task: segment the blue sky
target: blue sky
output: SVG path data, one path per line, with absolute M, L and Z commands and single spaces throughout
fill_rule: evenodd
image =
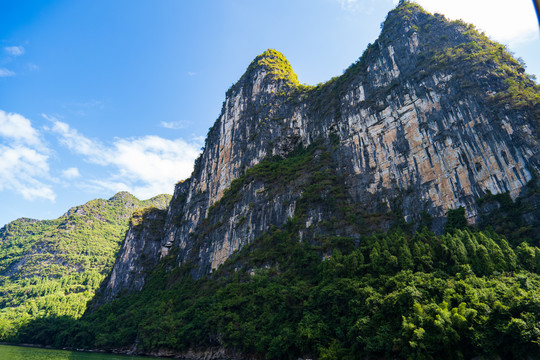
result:
M 395 0 L 210 0 L 193 1 L 173 0 L 76 0 L 0 1 L 0 226 L 19 217 L 50 219 L 58 217 L 71 207 L 96 198 L 108 198 L 121 190 L 128 190 L 142 199 L 165 192 L 172 193 L 176 182 L 188 177 L 208 130 L 219 115 L 225 92 L 243 73 L 253 58 L 268 48 L 276 48 L 287 57 L 302 83 L 315 84 L 340 74 L 362 54 L 368 44 L 376 39 L 385 16 L 396 4 Z M 540 39 L 532 1 L 514 0 L 510 6 L 506 0 L 447 1 L 418 0 L 427 10 L 474 23 L 494 39 L 508 45 L 515 55 L 524 59 L 528 72 L 540 77 Z

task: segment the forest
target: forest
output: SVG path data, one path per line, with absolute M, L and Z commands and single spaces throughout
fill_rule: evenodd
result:
M 199 279 L 194 279 L 191 272 L 194 263 L 177 264 L 174 249 L 149 276 L 142 292 L 124 296 L 85 314 L 78 320 L 71 316 L 52 316 L 37 318 L 24 324 L 17 333 L 3 338 L 9 342 L 43 344 L 60 347 L 126 350 L 136 343 L 139 351 L 149 353 L 157 349 L 167 349 L 180 353 L 193 349 L 221 347 L 267 359 L 296 359 L 300 357 L 327 359 L 363 359 L 367 354 L 408 359 L 465 359 L 481 355 L 498 355 L 505 359 L 520 359 L 540 356 L 540 249 L 534 232 L 524 229 L 519 237 L 500 235 L 522 227 L 522 215 L 530 210 L 527 202 L 509 200 L 507 195 L 488 195 L 481 202 L 499 201 L 499 210 L 490 216 L 490 224 L 496 224 L 497 232 L 485 221 L 475 228 L 468 227 L 463 207 L 449 211 L 444 233 L 438 236 L 429 230 L 429 217 L 425 216 L 417 229 L 400 219 L 398 210 L 367 220 L 378 223 L 383 216 L 394 224 L 388 232 L 365 232 L 359 237 L 338 236 L 335 229 L 369 229 L 370 225 L 342 194 L 339 177 L 327 166 L 331 161 L 332 146 L 316 143 L 307 148 L 299 148 L 286 158 L 275 157 L 266 159 L 233 182 L 223 198 L 211 208 L 210 213 L 225 216 L 246 183 L 263 179 L 277 189 L 302 174 L 311 174 L 302 186 L 304 190 L 293 217 L 282 227 L 274 226 L 267 232 L 239 250 L 215 271 Z M 306 210 L 321 205 L 334 217 L 320 225 L 327 229 L 305 242 L 299 238 L 299 230 L 305 230 Z M 536 177 L 528 185 L 530 197 L 538 193 Z
M 76 321 L 68 317 L 47 317 L 29 322 L 11 341 L 30 343 L 52 344 L 57 347 L 116 348 L 128 347 L 136 341 L 141 349 L 167 348 L 179 351 L 222 345 L 249 354 L 263 354 L 266 359 L 296 359 L 301 356 L 315 356 L 321 359 L 360 359 L 369 353 L 411 359 L 458 359 L 497 354 L 506 359 L 520 359 L 540 356 L 538 341 L 540 334 L 540 249 L 523 243 L 513 248 L 504 238 L 493 233 L 467 229 L 453 229 L 438 237 L 426 229 L 409 235 L 401 231 L 370 236 L 360 246 L 350 239 L 341 237 L 327 238 L 318 246 L 297 241 L 292 234 L 293 223 L 282 229 L 273 228 L 269 233 L 243 249 L 212 275 L 196 281 L 192 279 L 186 266 L 167 271 L 171 264 L 164 261 L 154 273 L 142 293 L 119 298 Z
M 10 223 L 0 229 L 0 342 L 16 333 L 21 326 L 34 319 L 55 316 L 66 316 L 77 320 L 85 312 L 87 303 L 92 298 L 103 280 L 111 270 L 133 213 L 138 209 L 154 206 L 162 208 L 167 206 L 171 195 L 159 195 L 143 202 L 126 192 L 120 192 L 108 200 L 96 199 L 71 209 L 58 219 L 41 221 L 23 218 Z
M 177 355 L 217 348 L 256 359 L 314 359 L 325 360 L 382 359 L 540 359 L 540 239 L 538 210 L 540 191 L 537 162 L 539 123 L 540 87 L 506 48 L 461 21 L 446 21 L 442 15 L 429 15 L 413 3 L 403 1 L 384 21 L 382 34 L 344 74 L 318 86 L 300 85 L 287 60 L 273 49 L 256 58 L 240 81 L 228 89 L 224 112 L 232 94 L 244 92 L 244 81 L 256 71 L 270 74 L 271 82 L 287 85 L 254 103 L 249 92 L 244 103 L 225 114 L 244 114 L 226 125 L 218 118 L 184 187 L 179 185 L 166 222 L 173 240 L 181 240 L 190 252 L 173 243 L 155 269 L 147 272 L 141 292 L 126 292 L 99 307 L 103 281 L 110 271 L 135 206 L 121 207 L 120 216 L 101 202 L 48 223 L 23 220 L 0 229 L 0 341 L 72 348 L 155 354 L 161 349 Z M 446 170 L 445 154 L 437 155 L 444 169 L 425 178 L 410 175 L 411 182 L 396 183 L 396 172 L 414 167 L 424 151 L 432 168 L 431 154 L 420 145 L 410 162 L 374 163 L 376 147 L 363 147 L 370 136 L 367 126 L 356 147 L 350 133 L 343 132 L 353 120 L 344 113 L 353 84 L 361 84 L 382 60 L 381 51 L 403 38 L 408 52 L 415 32 L 426 39 L 401 70 L 409 77 L 366 85 L 362 116 L 398 110 L 406 97 L 440 95 L 423 115 L 419 111 L 407 121 L 437 114 L 429 120 L 435 123 L 448 115 L 439 109 L 462 110 L 466 116 L 453 116 L 455 126 L 426 131 L 428 142 L 438 141 L 450 149 L 460 164 Z M 225 233 L 242 245 L 216 269 L 201 260 L 203 251 L 213 252 Z M 253 223 L 246 220 L 254 213 L 269 215 L 278 198 L 287 200 L 275 207 L 291 205 L 286 217 Z M 344 162 L 347 146 L 354 151 L 364 150 L 362 176 L 352 177 L 352 162 Z M 322 126 L 304 135 L 286 131 L 298 115 Z M 209 177 L 233 178 L 223 193 L 210 198 Z M 517 161 L 510 163 L 500 144 L 515 152 L 515 158 L 529 156 L 518 174 Z M 455 197 L 448 206 L 431 204 L 427 195 Z M 396 158 L 411 151 L 409 142 L 394 142 Z M 453 176 L 457 190 L 443 192 L 438 185 Z M 466 144 L 479 149 L 473 158 L 458 150 Z M 431 80 L 447 78 L 440 89 L 426 90 Z M 389 186 L 374 182 L 375 173 L 388 174 Z M 253 123 L 253 132 L 242 132 L 238 121 Z M 471 188 L 461 188 L 459 177 L 467 174 Z M 222 164 L 238 160 L 238 174 Z M 487 177 L 475 178 L 483 167 L 490 167 Z M 223 146 L 230 135 L 239 146 Z M 250 158 L 246 149 L 262 144 Z M 138 212 L 130 220 L 137 223 L 143 218 Z M 505 186 L 514 175 L 516 187 Z M 304 110 L 286 113 L 297 104 Z M 462 103 L 478 104 L 470 107 L 453 107 Z M 164 229 L 164 223 L 147 223 Z M 231 125 L 230 133 L 219 133 Z M 427 129 L 432 124 L 417 122 Z M 406 137 L 396 131 L 396 139 Z M 501 189 L 497 195 L 488 189 Z

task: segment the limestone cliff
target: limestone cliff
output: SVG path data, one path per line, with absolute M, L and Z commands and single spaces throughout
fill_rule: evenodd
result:
M 145 275 L 149 272 L 157 265 L 159 258 L 151 255 L 159 253 L 161 240 L 163 233 L 162 231 L 165 219 L 166 211 L 153 207 L 149 207 L 134 212 L 131 219 L 128 230 L 114 266 L 110 275 L 105 282 L 106 286 L 102 289 L 102 294 L 97 299 L 95 306 L 111 300 L 123 292 L 128 293 L 142 290 L 145 280 Z
M 145 256 L 152 265 L 165 255 L 174 253 L 178 263 L 193 262 L 195 276 L 201 276 L 222 264 L 233 252 L 274 226 L 282 226 L 298 213 L 299 202 L 313 183 L 313 173 L 300 172 L 280 185 L 270 184 L 260 177 L 248 176 L 250 169 L 273 156 L 287 157 L 296 149 L 322 144 L 325 151 L 312 151 L 310 159 L 320 173 L 327 174 L 343 192 L 340 201 L 361 208 L 361 214 L 397 212 L 409 223 L 419 221 L 423 213 L 434 217 L 433 229 L 440 232 L 448 209 L 464 207 L 470 224 L 477 222 L 479 208 L 475 200 L 487 194 L 507 193 L 516 198 L 538 169 L 538 86 L 524 74 L 524 69 L 501 45 L 494 43 L 465 23 L 448 21 L 441 16 L 428 14 L 416 5 L 405 2 L 388 14 L 380 36 L 343 75 L 316 87 L 300 85 L 288 61 L 277 51 L 269 50 L 255 58 L 239 81 L 228 90 L 220 116 L 208 133 L 203 153 L 197 160 L 191 177 L 177 186 L 166 217 L 159 250 L 154 244 L 130 256 Z M 361 239 L 361 234 L 347 228 L 319 230 L 333 213 L 323 205 L 303 209 L 305 228 L 299 235 L 301 239 L 313 237 L 318 231 L 333 231 Z M 125 249 L 117 262 L 134 265 L 138 260 L 127 258 L 129 251 Z M 111 293 L 122 292 L 111 277 Z M 234 198 L 226 197 L 231 185 L 235 186 Z M 332 201 L 333 195 L 327 192 L 322 199 Z

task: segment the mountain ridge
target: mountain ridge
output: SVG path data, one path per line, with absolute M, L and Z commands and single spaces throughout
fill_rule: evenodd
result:
M 221 114 L 209 131 L 202 154 L 196 161 L 191 178 L 178 183 L 167 211 L 142 211 L 133 217 L 115 265 L 80 322 L 53 318 L 30 322 L 17 339 L 66 346 L 97 347 L 121 352 L 193 358 L 277 359 L 442 358 L 520 358 L 539 356 L 540 238 L 538 121 L 539 88 L 505 49 L 460 20 L 451 22 L 439 15 L 431 15 L 415 4 L 403 0 L 386 18 L 380 36 L 344 74 L 317 86 L 301 85 L 283 54 L 271 49 L 254 58 L 241 78 L 227 91 Z
M 371 211 L 378 211 L 382 202 L 390 212 L 396 209 L 395 199 L 401 198 L 401 210 L 407 222 L 419 221 L 422 210 L 433 217 L 435 231 L 442 231 L 447 210 L 463 206 L 470 223 L 476 222 L 478 215 L 476 200 L 488 194 L 509 192 L 513 199 L 532 178 L 532 171 L 538 171 L 538 147 L 534 117 L 537 106 L 507 107 L 506 103 L 499 103 L 493 93 L 500 95 L 509 89 L 512 81 L 537 94 L 538 87 L 521 71 L 522 66 L 503 49 L 461 21 L 447 22 L 444 17 L 427 14 L 416 4 L 404 3 L 389 13 L 378 40 L 367 48 L 363 56 L 340 76 L 316 87 L 294 85 L 266 71 L 266 66 L 254 67 L 265 55 L 257 56 L 240 80 L 227 93 L 221 115 L 209 132 L 203 153 L 196 161 L 192 177 L 176 188 L 171 205 L 162 244 L 162 255 L 175 246 L 180 247 L 179 263 L 186 262 L 193 245 L 189 237 L 209 214 L 210 207 L 221 199 L 232 182 L 267 157 L 286 156 L 298 146 L 305 147 L 320 138 L 336 140 L 338 153 L 334 158 L 338 173 L 346 175 L 343 183 L 354 203 L 373 204 Z M 239 234 L 230 219 L 228 229 L 213 240 L 207 240 L 204 247 L 229 249 L 217 257 L 224 259 L 236 249 L 265 231 L 263 218 L 246 221 L 251 233 Z M 252 200 L 240 202 L 232 217 L 247 217 L 248 210 L 244 207 L 256 199 L 256 189 L 247 189 Z M 273 224 L 280 226 L 294 211 L 269 207 L 261 217 L 269 217 L 274 210 L 285 217 Z M 199 266 L 214 268 L 220 264 L 211 256 Z M 220 245 L 219 237 L 233 240 L 234 245 Z M 455 71 L 453 63 L 463 61 L 460 71 Z M 490 59 L 488 68 L 481 66 L 486 56 Z
M 8 335 L 14 333 L 22 324 L 41 316 L 56 316 L 67 315 L 79 318 L 86 309 L 86 302 L 92 298 L 94 292 L 113 265 L 116 252 L 119 250 L 133 212 L 138 208 L 152 206 L 159 208 L 167 208 L 171 195 L 159 195 L 147 200 L 141 201 L 127 192 L 121 192 L 108 199 L 94 199 L 82 205 L 74 206 L 61 216 L 52 220 L 18 219 L 7 224 L 0 229 L 0 334 L 3 340 Z

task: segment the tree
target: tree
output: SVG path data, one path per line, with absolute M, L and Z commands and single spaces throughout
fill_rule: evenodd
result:
M 463 229 L 467 227 L 467 221 L 464 207 L 460 207 L 456 209 L 449 209 L 448 212 L 447 222 L 445 226 L 445 232 L 452 232 L 457 229 Z

